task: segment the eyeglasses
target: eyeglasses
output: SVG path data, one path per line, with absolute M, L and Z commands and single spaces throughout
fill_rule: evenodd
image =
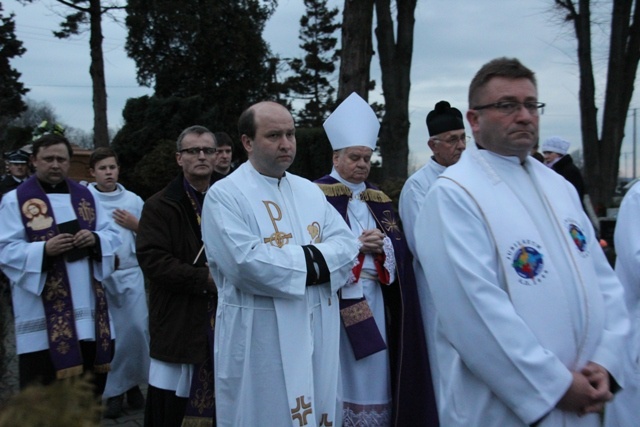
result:
M 484 109 L 493 108 L 499 112 L 505 115 L 510 115 L 520 110 L 521 107 L 523 107 L 532 115 L 542 115 L 544 111 L 545 103 L 540 102 L 528 101 L 523 102 L 513 101 L 502 101 L 494 103 L 472 107 L 471 110 L 480 110 Z
M 202 152 L 207 156 L 216 154 L 216 149 L 212 147 L 190 147 L 192 148 L 187 148 L 179 150 L 179 153 L 186 153 L 190 155 L 199 155 L 201 151 Z
M 458 136 L 453 136 L 447 139 L 432 138 L 434 141 L 443 142 L 452 146 L 457 144 L 461 142 L 466 144 L 470 139 L 470 137 L 463 134 Z

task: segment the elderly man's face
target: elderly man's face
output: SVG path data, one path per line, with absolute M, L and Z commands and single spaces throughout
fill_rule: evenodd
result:
M 466 148 L 466 134 L 464 129 L 458 129 L 460 130 L 447 131 L 430 138 L 428 144 L 434 155 L 436 162 L 441 165 L 447 167 L 452 165 L 458 162 L 462 153 Z
M 356 146 L 354 147 L 348 147 L 334 152 L 333 157 L 333 163 L 334 167 L 341 177 L 347 181 L 355 184 L 359 184 L 365 181 L 368 177 L 371 166 L 372 149 L 364 146 Z
M 54 185 L 63 181 L 68 175 L 70 167 L 70 156 L 67 146 L 63 143 L 60 143 L 40 148 L 37 153 L 33 161 L 34 166 L 36 170 L 36 175 L 39 180 Z

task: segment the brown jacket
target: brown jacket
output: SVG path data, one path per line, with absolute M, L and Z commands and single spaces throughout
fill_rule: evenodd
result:
M 208 322 L 207 307 L 209 300 L 217 297 L 207 280 L 209 273 L 204 252 L 200 256 L 196 265 L 192 265 L 202 245 L 201 234 L 196 214 L 183 186 L 183 174 L 181 174 L 162 190 L 147 200 L 142 211 L 136 243 L 138 262 L 149 282 L 149 310 L 150 354 L 152 358 L 171 363 L 198 363 L 204 360 L 208 348 L 206 327 Z

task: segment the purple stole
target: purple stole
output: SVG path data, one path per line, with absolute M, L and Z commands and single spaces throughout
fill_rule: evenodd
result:
M 206 359 L 194 366 L 188 402 L 182 423 L 182 427 L 202 427 L 215 425 L 215 395 L 214 391 L 213 354 L 214 330 L 216 309 L 213 296 L 208 301 L 207 311 L 209 320 L 207 326 L 208 348 Z M 192 186 L 191 186 L 185 178 L 183 182 L 185 191 L 197 217 L 198 226 L 201 222 L 202 207 Z M 201 254 L 194 260 L 193 265 L 197 264 Z
M 58 256 L 53 259 L 53 266 L 47 273 L 42 295 L 51 359 L 58 379 L 79 375 L 83 372 L 83 361 L 76 330 L 74 308 L 64 256 Z M 21 216 L 28 239 L 32 242 L 46 241 L 60 233 L 54 217 L 52 207 L 48 197 L 35 176 L 33 176 L 17 188 L 17 198 L 21 211 Z M 95 298 L 95 322 L 96 356 L 93 369 L 98 373 L 105 373 L 109 371 L 113 352 L 106 296 L 101 283 L 91 276 Z M 87 188 L 67 179 L 70 198 L 80 228 L 95 231 L 96 219 L 95 202 L 91 193 Z M 35 205 L 45 222 L 36 227 L 33 214 L 28 209 Z M 89 263 L 91 271 L 93 266 Z
M 372 313 L 365 298 L 355 299 L 345 299 L 339 298 L 341 318 L 356 358 L 358 360 L 388 348 L 379 331 Z M 378 228 L 391 239 L 395 252 L 397 249 L 396 241 L 401 238 L 391 206 L 391 200 L 381 191 L 373 188 L 367 183 L 367 189 L 362 193 L 361 197 L 367 204 L 376 221 Z M 347 211 L 349 201 L 351 197 L 351 190 L 330 176 L 326 176 L 316 182 L 323 191 L 327 199 L 338 211 L 350 226 Z M 357 280 L 362 264 L 362 259 L 359 258 L 360 264 L 354 268 L 354 275 Z M 385 270 L 376 259 L 376 267 L 378 271 L 378 276 L 382 279 L 381 271 Z M 397 260 L 405 254 L 401 250 L 395 254 Z M 384 279 L 379 281 L 384 284 Z

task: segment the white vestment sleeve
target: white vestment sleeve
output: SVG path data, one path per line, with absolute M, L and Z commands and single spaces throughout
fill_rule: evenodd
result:
M 96 228 L 94 233 L 98 235 L 100 239 L 101 252 L 102 256 L 100 261 L 93 261 L 93 274 L 96 280 L 101 281 L 110 276 L 115 269 L 115 263 L 116 253 L 121 243 L 121 238 L 114 222 L 110 220 L 108 212 L 102 206 L 99 200 L 94 197 L 96 212 Z
M 441 330 L 438 346 L 447 347 L 461 358 L 465 366 L 526 424 L 533 423 L 552 410 L 573 381 L 571 373 L 555 355 L 541 346 L 532 331 L 516 312 L 506 292 L 499 284 L 504 283 L 502 269 L 497 256 L 497 250 L 476 205 L 460 187 L 448 181 L 431 188 L 416 221 L 415 240 L 428 243 L 416 246 L 417 253 L 426 275 L 437 313 L 437 322 Z M 442 377 L 454 374 L 440 371 Z M 468 399 L 475 399 L 470 388 Z

